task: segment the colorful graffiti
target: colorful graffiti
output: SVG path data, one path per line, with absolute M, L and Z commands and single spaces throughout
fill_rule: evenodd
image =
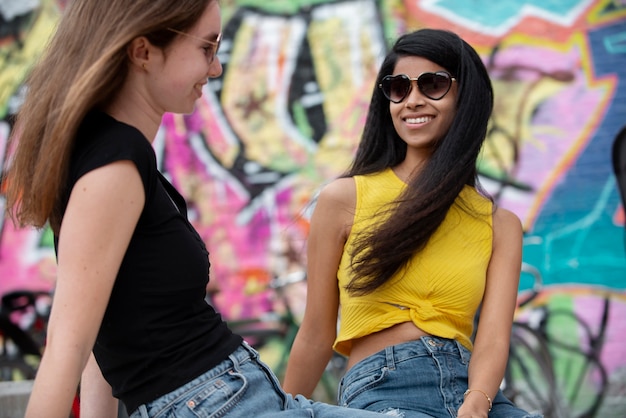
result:
M 304 268 L 306 261 L 304 250 L 308 228 L 307 217 L 318 188 L 346 168 L 358 141 L 377 69 L 389 43 L 401 32 L 422 27 L 448 28 L 460 34 L 479 51 L 490 71 L 496 95 L 496 107 L 479 168 L 482 182 L 502 206 L 511 209 L 522 219 L 526 231 L 524 261 L 540 269 L 547 289 L 572 295 L 582 289 L 607 289 L 618 298 L 626 288 L 625 217 L 611 164 L 611 145 L 626 122 L 626 6 L 625 0 L 493 1 L 429 0 L 222 0 L 224 35 L 219 57 L 224 67 L 223 76 L 208 83 L 193 115 L 166 115 L 155 143 L 161 169 L 188 199 L 191 219 L 211 251 L 213 285 L 219 289 L 214 300 L 228 318 L 255 316 L 272 309 L 272 297 L 266 286 L 272 277 Z M 50 0 L 0 1 L 0 164 L 4 164 L 12 115 L 19 107 L 21 87 L 29 67 L 39 54 L 65 2 Z M 55 266 L 49 231 L 17 228 L 0 216 L 0 292 L 18 288 L 50 288 L 54 285 Z M 623 353 L 616 349 L 610 353 L 611 373 L 623 367 Z M 521 291 L 532 287 L 532 281 L 522 277 Z M 577 298 L 573 310 L 583 309 L 585 298 Z M 611 325 L 620 326 L 618 316 L 611 317 Z
M 626 295 L 595 286 L 576 285 L 567 287 L 553 286 L 543 291 L 529 303 L 518 310 L 515 321 L 528 325 L 532 331 L 517 334 L 538 354 L 543 346 L 549 353 L 548 360 L 539 364 L 545 368 L 530 380 L 539 390 L 543 390 L 552 403 L 562 404 L 569 413 L 564 414 L 554 413 L 545 416 L 598 417 L 618 417 L 623 415 L 624 399 L 624 377 L 625 372 L 621 336 L 626 325 L 622 319 L 626 308 Z M 531 369 L 536 358 L 531 355 L 527 355 L 519 360 Z M 524 351 L 514 346 L 512 351 Z

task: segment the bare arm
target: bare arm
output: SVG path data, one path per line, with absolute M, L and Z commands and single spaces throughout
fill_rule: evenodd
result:
M 349 178 L 336 180 L 325 187 L 320 194 L 312 217 L 307 247 L 307 296 L 304 317 L 291 351 L 284 382 L 284 391 L 294 394 L 301 394 L 310 397 L 332 355 L 332 345 L 336 337 L 337 318 L 339 303 L 337 272 L 345 244 L 354 215 L 355 197 L 354 179 Z
M 521 265 L 522 243 L 522 230 L 520 220 L 508 210 L 498 208 L 493 218 L 493 250 L 487 273 L 487 280 L 474 347 L 469 367 L 469 389 L 478 389 L 468 394 L 457 416 L 487 417 L 489 404 L 485 396 L 480 391 L 485 392 L 493 401 L 503 378 L 507 361 L 513 317 L 516 305 Z
M 80 386 L 80 418 L 116 417 L 118 413 L 118 400 L 113 397 L 110 386 L 105 380 L 96 362 L 95 358 L 92 353 L 82 374 Z
M 89 357 L 108 302 L 117 273 L 144 205 L 145 197 L 142 181 L 136 168 L 130 161 L 119 161 L 89 172 L 80 179 L 73 188 L 59 235 L 57 281 L 48 329 L 47 343 L 28 404 L 26 418 L 65 418 L 69 415 L 80 377 Z

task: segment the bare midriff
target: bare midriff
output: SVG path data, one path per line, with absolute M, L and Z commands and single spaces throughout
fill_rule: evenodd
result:
M 389 346 L 416 340 L 429 334 L 418 327 L 412 322 L 404 322 L 378 332 L 361 337 L 352 341 L 352 347 L 348 361 L 348 369 L 360 361 L 373 354 Z

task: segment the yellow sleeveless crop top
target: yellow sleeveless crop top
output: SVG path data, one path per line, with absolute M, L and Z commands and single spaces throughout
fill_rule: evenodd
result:
M 381 220 L 376 218 L 376 213 L 386 203 L 396 198 L 406 186 L 390 168 L 379 173 L 354 177 L 356 185 L 356 205 L 353 225 L 338 270 L 340 297 L 340 327 L 333 349 L 340 353 L 349 356 L 353 339 L 374 333 L 403 322 L 411 321 L 422 330 L 432 335 L 457 340 L 471 351 L 474 315 L 483 297 L 486 279 L 486 273 L 492 250 L 492 202 L 467 185 L 459 194 L 463 207 L 459 205 L 459 197 L 450 209 L 446 217 L 425 248 L 411 259 L 407 266 L 384 285 L 368 295 L 355 297 L 348 294 L 344 289 L 351 278 L 350 256 L 356 234 L 373 226 Z M 469 214 L 465 208 L 471 208 Z

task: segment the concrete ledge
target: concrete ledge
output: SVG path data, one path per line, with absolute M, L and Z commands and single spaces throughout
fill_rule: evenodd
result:
M 21 418 L 24 416 L 27 403 L 32 389 L 33 381 L 29 380 L 25 381 L 0 381 L 0 418 Z

